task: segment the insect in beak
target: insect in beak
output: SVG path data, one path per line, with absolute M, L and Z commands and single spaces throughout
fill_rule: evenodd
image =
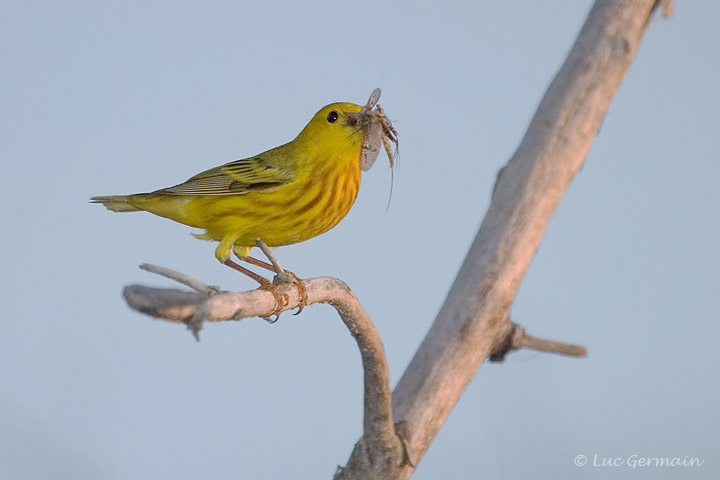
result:
M 390 142 L 395 144 L 397 150 L 398 140 L 398 134 L 382 108 L 378 104 L 381 92 L 377 87 L 371 94 L 368 101 L 358 113 L 347 113 L 347 124 L 363 131 L 362 149 L 360 160 L 360 164 L 363 171 L 368 171 L 375 163 L 381 147 L 383 145 L 388 156 L 391 169 L 394 169 L 394 156 Z

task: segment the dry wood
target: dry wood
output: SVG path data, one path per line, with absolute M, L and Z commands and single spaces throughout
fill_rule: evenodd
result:
M 372 459 L 405 459 L 404 447 L 401 440 L 396 434 L 392 416 L 391 393 L 388 368 L 382 341 L 370 318 L 354 294 L 344 282 L 335 278 L 321 277 L 304 280 L 307 296 L 307 305 L 326 303 L 334 307 L 355 339 L 360 351 L 364 373 L 364 392 L 363 451 Z M 262 289 L 243 292 L 222 292 L 186 275 L 166 268 L 144 264 L 140 267 L 190 286 L 199 293 L 181 290 L 132 285 L 125 288 L 124 296 L 129 306 L 148 315 L 172 321 L 186 323 L 196 336 L 203 322 L 238 320 L 253 317 L 267 318 L 276 308 L 274 294 Z M 298 288 L 293 284 L 284 284 L 277 287 L 286 300 L 283 311 L 295 308 L 301 303 Z
M 364 435 L 356 445 L 346 467 L 338 469 L 335 479 L 408 479 L 484 359 L 499 359 L 516 348 L 530 348 L 578 356 L 586 355 L 584 348 L 531 336 L 509 320 L 509 309 L 552 215 L 587 154 L 611 102 L 635 54 L 650 16 L 659 3 L 665 13 L 672 10 L 671 0 L 597 0 L 567 60 L 548 89 L 517 151 L 498 175 L 491 206 L 439 314 L 392 395 L 391 403 L 388 371 L 382 344 L 370 319 L 348 287 L 337 279 L 317 278 L 306 280 L 308 302 L 333 304 L 357 342 L 362 357 L 365 379 Z M 151 315 L 185 323 L 196 333 L 203 322 L 267 316 L 275 309 L 275 298 L 268 291 L 224 292 L 178 273 L 156 267 L 148 269 L 179 281 L 200 293 L 136 286 L 126 287 L 125 298 L 133 308 Z M 287 301 L 284 310 L 297 306 L 300 299 L 295 285 L 279 286 Z
M 483 361 L 497 351 L 514 328 L 509 319 L 508 310 L 554 212 L 575 174 L 579 171 L 597 133 L 609 106 L 631 64 L 651 15 L 657 5 L 656 0 L 598 0 L 594 5 L 567 59 L 548 89 L 518 149 L 498 176 L 491 205 L 457 277 L 437 317 L 393 393 L 394 416 L 408 448 L 410 459 L 400 470 L 383 472 L 383 478 L 404 479 L 409 477 Z M 365 455 L 356 447 L 345 470 L 336 479 L 373 479 L 380 478 L 354 458 Z M 670 12 L 669 2 L 664 0 L 663 11 Z

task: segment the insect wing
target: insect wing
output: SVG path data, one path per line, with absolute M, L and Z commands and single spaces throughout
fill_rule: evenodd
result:
M 360 166 L 363 171 L 367 171 L 371 169 L 378 157 L 382 143 L 382 137 L 384 134 L 382 126 L 379 122 L 374 121 L 365 131 L 363 135 L 362 147 L 362 151 L 360 159 Z

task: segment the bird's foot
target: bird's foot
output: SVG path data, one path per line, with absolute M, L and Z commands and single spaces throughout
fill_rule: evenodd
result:
M 277 322 L 281 313 L 282 313 L 283 307 L 287 306 L 289 302 L 289 297 L 285 294 L 280 292 L 279 285 L 274 283 L 267 279 L 263 278 L 265 280 L 260 282 L 259 290 L 266 290 L 273 294 L 275 301 L 275 306 L 271 314 L 263 318 L 271 324 Z
M 282 272 L 276 274 L 273 280 L 273 284 L 280 285 L 287 283 L 291 283 L 295 285 L 298 291 L 299 296 L 298 311 L 293 314 L 298 316 L 307 304 L 308 300 L 307 291 L 304 281 L 298 277 L 295 273 L 284 269 Z

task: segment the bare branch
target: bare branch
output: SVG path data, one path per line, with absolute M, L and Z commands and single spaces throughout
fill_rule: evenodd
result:
M 590 148 L 610 104 L 632 62 L 649 19 L 656 6 L 656 0 L 597 0 L 565 63 L 549 87 L 518 149 L 498 177 L 489 210 L 440 312 L 393 393 L 395 419 L 403 428 L 403 437 L 408 442 L 411 461 L 389 478 L 404 479 L 409 477 L 467 386 L 481 363 L 498 349 L 515 331 L 507 313 L 554 212 L 574 176 L 579 170 Z M 342 478 L 365 479 L 376 478 L 371 472 L 356 469 L 355 457 L 363 454 L 360 448 L 355 448 Z M 552 346 L 533 337 L 524 336 L 521 343 L 528 347 L 559 348 L 558 343 Z
M 324 302 L 335 308 L 357 343 L 362 359 L 364 374 L 364 415 L 363 454 L 357 458 L 365 465 L 383 466 L 389 464 L 396 468 L 405 457 L 403 441 L 397 435 L 393 424 L 389 373 L 382 341 L 370 318 L 348 286 L 340 280 L 327 277 L 304 279 L 307 295 L 307 305 Z M 196 335 L 202 322 L 211 321 L 239 320 L 252 317 L 268 317 L 276 308 L 274 295 L 266 290 L 255 290 L 243 292 L 223 292 L 210 295 L 174 289 L 155 288 L 132 284 L 124 289 L 124 296 L 130 307 L 152 316 L 176 322 L 185 322 Z M 215 291 L 198 280 L 162 267 L 143 265 L 144 269 L 170 278 L 186 285 L 194 285 L 198 291 Z M 287 301 L 282 310 L 290 310 L 297 307 L 301 299 L 295 284 L 282 284 L 277 287 Z
M 523 333 L 517 344 L 517 348 L 527 348 L 545 352 L 556 353 L 569 356 L 583 357 L 587 356 L 587 349 L 583 346 L 566 343 L 543 338 L 530 335 L 524 332 L 524 329 L 520 329 Z
M 218 286 L 211 286 L 189 276 L 173 270 L 163 267 L 145 263 L 144 263 L 139 266 L 139 268 L 165 277 L 178 282 L 191 288 L 199 293 L 207 295 L 213 295 L 221 292 Z
M 527 348 L 550 353 L 555 353 L 577 357 L 584 357 L 588 354 L 586 348 L 582 346 L 557 341 L 534 336 L 526 333 L 525 329 L 514 323 L 512 328 L 508 333 L 505 339 L 488 358 L 491 361 L 496 362 L 503 361 L 506 355 L 521 348 Z
M 489 357 L 497 359 L 520 347 L 584 357 L 585 348 L 531 336 L 509 320 L 509 309 L 551 217 L 575 174 L 580 169 L 610 104 L 636 52 L 650 16 L 659 4 L 667 14 L 672 4 L 671 0 L 597 0 L 570 54 L 545 95 L 517 151 L 499 173 L 489 209 L 465 261 L 433 325 L 391 396 L 388 371 L 382 343 L 371 321 L 349 288 L 341 281 L 327 277 L 306 280 L 307 304 L 327 303 L 335 307 L 358 344 L 362 356 L 365 384 L 364 435 L 357 443 L 346 467 L 338 469 L 335 479 L 405 479 L 410 476 L 481 363 Z M 125 288 L 125 298 L 133 308 L 154 316 L 187 323 L 196 332 L 202 322 L 269 316 L 275 309 L 275 297 L 268 291 L 222 292 L 188 277 L 155 270 L 202 293 L 150 288 L 136 285 Z M 286 300 L 284 311 L 298 306 L 300 300 L 297 288 L 290 283 L 277 286 Z
M 662 14 L 664 18 L 669 18 L 674 12 L 674 1 L 672 0 L 659 0 L 659 4 L 661 9 L 661 14 Z

